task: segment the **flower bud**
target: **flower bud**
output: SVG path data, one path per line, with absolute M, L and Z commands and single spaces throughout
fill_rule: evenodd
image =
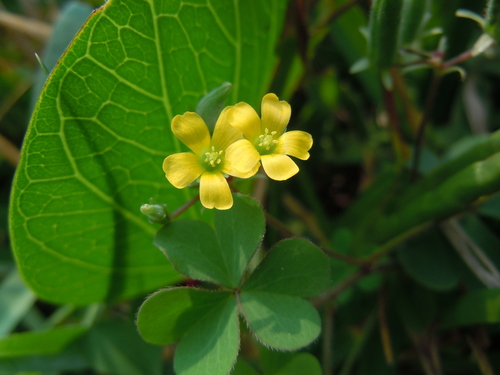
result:
M 146 215 L 148 218 L 150 223 L 167 224 L 170 220 L 170 218 L 165 204 L 156 204 L 153 198 L 150 199 L 150 204 L 143 204 L 140 209 L 142 214 Z

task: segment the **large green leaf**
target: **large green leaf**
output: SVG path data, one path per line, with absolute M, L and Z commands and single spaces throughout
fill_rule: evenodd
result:
M 165 179 L 160 165 L 167 155 L 181 150 L 181 145 L 170 133 L 170 121 L 174 115 L 196 109 L 196 103 L 206 92 L 226 81 L 234 84 L 229 104 L 242 100 L 254 105 L 258 104 L 269 83 L 274 61 L 274 46 L 282 25 L 285 4 L 283 0 L 192 2 L 149 0 L 111 0 L 92 15 L 52 73 L 38 102 L 28 131 L 14 185 L 11 203 L 11 236 L 16 258 L 25 279 L 40 297 L 54 302 L 78 304 L 131 297 L 177 280 L 178 276 L 151 243 L 155 230 L 139 212 L 139 206 L 152 197 L 174 209 L 184 203 L 193 193 L 173 188 Z M 199 215 L 195 208 L 188 215 L 193 218 Z

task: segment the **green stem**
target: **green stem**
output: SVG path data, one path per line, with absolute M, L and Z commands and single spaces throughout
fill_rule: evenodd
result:
M 425 128 L 430 118 L 431 114 L 437 94 L 441 77 L 435 70 L 434 73 L 429 90 L 422 119 L 419 125 L 415 142 L 411 172 L 410 176 L 410 180 L 414 182 L 417 178 L 420 160 L 421 150 L 423 143 Z
M 381 272 L 385 271 L 394 267 L 394 263 L 385 263 L 375 267 L 365 268 L 361 268 L 360 270 L 341 282 L 335 285 L 334 287 L 315 298 L 311 302 L 313 306 L 318 307 L 323 305 L 337 297 L 340 294 L 366 276 L 367 276 L 376 272 Z
M 333 322 L 335 307 L 333 306 L 327 306 L 324 313 L 324 324 L 322 344 L 322 363 L 323 375 L 328 375 L 332 374 L 332 358 L 333 348 L 332 350 L 333 341 L 334 327 Z
M 171 218 L 172 220 L 178 217 L 193 205 L 200 199 L 200 195 L 198 194 L 182 206 L 180 207 L 171 214 Z

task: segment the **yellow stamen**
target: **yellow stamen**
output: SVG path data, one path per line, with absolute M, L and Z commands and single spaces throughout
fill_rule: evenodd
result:
M 213 145 L 211 148 L 211 152 L 207 152 L 205 153 L 206 159 L 205 157 L 204 162 L 209 164 L 212 167 L 217 167 L 215 166 L 221 164 L 222 160 L 220 157 L 221 154 L 222 156 L 223 150 L 215 151 L 215 147 Z
M 274 138 L 277 133 L 277 131 L 275 131 L 269 132 L 268 128 L 265 128 L 265 130 L 264 134 L 259 135 L 260 144 L 258 142 L 258 146 L 263 148 L 267 151 L 271 150 L 271 146 L 274 146 L 279 142 Z

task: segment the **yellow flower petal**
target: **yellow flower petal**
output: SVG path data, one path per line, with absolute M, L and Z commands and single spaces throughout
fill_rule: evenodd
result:
M 166 175 L 166 177 L 173 186 L 180 189 L 184 188 L 198 178 L 204 171 L 202 167 L 198 156 L 190 152 L 179 153 L 168 156 L 163 163 L 163 169 Z
M 226 153 L 226 160 L 230 162 L 233 168 L 239 171 L 244 173 L 249 171 L 253 169 L 260 159 L 260 155 L 251 142 L 246 139 L 242 139 L 235 142 L 227 148 Z
M 228 119 L 228 113 L 231 107 L 226 107 L 221 113 L 219 117 L 215 126 L 212 138 L 212 144 L 216 150 L 226 150 L 229 145 L 242 138 L 241 132 L 229 124 Z
M 267 175 L 272 179 L 280 181 L 285 180 L 291 177 L 296 174 L 299 170 L 298 166 L 295 163 L 291 158 L 285 155 L 281 154 L 272 154 L 268 155 L 262 155 L 261 160 L 263 167 Z
M 200 200 L 203 206 L 210 209 L 213 208 L 224 210 L 231 208 L 233 204 L 233 200 L 229 186 L 224 176 L 220 173 L 214 173 L 206 172 L 201 175 L 200 182 Z
M 198 114 L 193 112 L 187 112 L 183 115 L 176 115 L 172 121 L 171 128 L 176 137 L 180 140 L 195 153 L 199 155 L 210 147 L 210 134 L 206 124 Z
M 241 102 L 230 108 L 228 115 L 228 119 L 230 124 L 241 132 L 246 138 L 252 142 L 261 134 L 261 121 L 258 115 L 252 107 L 246 103 Z
M 290 131 L 285 133 L 278 139 L 278 143 L 274 153 L 281 154 L 285 154 L 293 156 L 303 160 L 306 160 L 310 157 L 309 150 L 312 147 L 313 141 L 312 137 L 309 133 L 301 131 Z
M 257 162 L 253 168 L 247 172 L 242 172 L 232 167 L 232 166 L 228 160 L 226 160 L 222 173 L 225 173 L 235 177 L 242 178 L 249 178 L 255 175 L 258 171 L 260 167 L 260 162 Z
M 291 115 L 291 108 L 289 104 L 285 101 L 279 101 L 278 97 L 274 94 L 270 93 L 265 95 L 262 100 L 261 110 L 262 124 L 263 129 L 268 129 L 270 134 L 272 131 L 276 131 L 278 135 L 284 132 L 289 122 Z

